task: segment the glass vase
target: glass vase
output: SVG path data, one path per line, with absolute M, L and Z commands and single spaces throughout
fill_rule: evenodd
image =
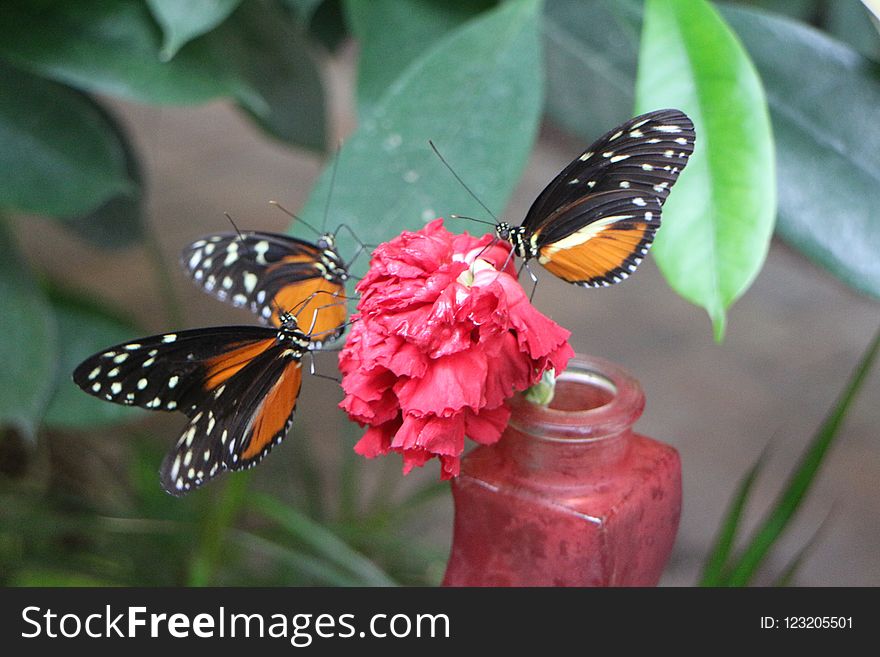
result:
M 443 585 L 451 586 L 656 586 L 672 548 L 679 522 L 681 501 L 681 472 L 679 455 L 673 447 L 636 433 L 631 430 L 644 409 L 644 395 L 637 381 L 620 367 L 599 358 L 580 355 L 571 360 L 567 370 L 558 378 L 554 400 L 547 407 L 528 402 L 521 394 L 510 400 L 512 415 L 503 436 L 495 445 L 475 447 L 462 461 L 461 473 L 452 483 L 455 511 L 453 543 Z

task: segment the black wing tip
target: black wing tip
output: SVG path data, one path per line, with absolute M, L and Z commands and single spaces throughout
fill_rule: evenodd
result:
M 93 361 L 94 357 L 92 356 L 80 363 L 71 373 L 71 380 L 82 389 L 85 383 L 84 379 L 86 378 L 86 371 L 88 368 L 88 364 Z
M 200 489 L 206 484 L 228 470 L 222 466 L 212 474 L 208 472 L 201 472 L 205 476 L 192 478 L 186 476 L 186 472 L 183 468 L 195 467 L 188 464 L 186 466 L 178 462 L 178 470 L 176 478 L 172 476 L 175 460 L 183 457 L 176 447 L 167 453 L 159 469 L 159 475 L 160 485 L 164 492 L 174 497 L 180 498 Z
M 679 126 L 693 138 L 695 135 L 695 129 L 693 121 L 689 115 L 681 109 L 675 108 L 662 108 L 664 109 L 653 110 L 632 118 L 628 123 L 636 123 L 644 121 L 661 121 Z
M 641 120 L 647 118 L 651 119 L 663 117 L 675 117 L 678 119 L 692 122 L 688 114 L 684 111 L 678 108 L 670 107 L 650 111 L 633 118 L 633 120 Z

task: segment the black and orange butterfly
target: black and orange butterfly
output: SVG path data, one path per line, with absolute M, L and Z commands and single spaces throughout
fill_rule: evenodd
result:
M 276 233 L 248 231 L 220 233 L 203 237 L 187 246 L 181 255 L 181 264 L 197 285 L 217 298 L 238 307 L 247 307 L 265 323 L 281 326 L 279 309 L 298 307 L 303 326 L 312 323 L 312 334 L 324 336 L 315 346 L 340 336 L 346 321 L 345 304 L 326 304 L 326 295 L 341 298 L 345 297 L 345 283 L 349 278 L 348 267 L 337 251 L 334 233 L 323 233 L 315 243 Z
M 665 109 L 647 113 L 633 118 L 602 136 L 552 180 L 534 201 L 520 226 L 514 227 L 505 221 L 495 224 L 496 237 L 510 242 L 513 252 L 525 260 L 537 259 L 545 268 L 563 280 L 580 286 L 601 287 L 619 282 L 633 273 L 646 254 L 660 225 L 662 206 L 693 151 L 695 136 L 693 122 L 678 109 Z
M 282 441 L 292 422 L 302 381 L 302 357 L 323 337 L 301 331 L 295 315 L 285 311 L 279 311 L 279 327 L 241 326 L 202 328 L 141 338 L 109 348 L 86 359 L 74 370 L 73 381 L 86 392 L 107 401 L 155 410 L 183 412 L 189 420 L 176 444 L 163 461 L 160 472 L 162 488 L 173 495 L 182 495 L 200 486 L 224 471 L 251 468 L 261 461 L 275 445 Z

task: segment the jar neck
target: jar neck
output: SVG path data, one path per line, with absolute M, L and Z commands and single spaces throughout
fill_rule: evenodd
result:
M 511 415 L 508 428 L 500 446 L 525 474 L 532 478 L 539 472 L 582 476 L 588 471 L 614 464 L 625 458 L 629 448 L 633 426 L 643 411 L 645 400 L 640 386 L 634 378 L 617 365 L 596 357 L 577 355 L 570 361 L 567 370 L 558 377 L 554 399 L 548 407 L 535 404 L 518 395 L 509 401 Z

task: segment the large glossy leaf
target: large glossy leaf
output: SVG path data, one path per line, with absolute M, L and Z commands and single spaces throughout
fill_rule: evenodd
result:
M 806 21 L 816 20 L 827 9 L 831 9 L 831 5 L 839 4 L 842 0 L 738 0 L 743 4 L 750 5 L 766 11 L 783 14 L 793 18 Z
M 171 59 L 181 47 L 191 40 L 210 31 L 222 23 L 239 4 L 242 0 L 190 0 L 183 2 L 176 0 L 147 0 L 147 4 L 157 21 L 161 25 L 164 35 L 164 41 L 160 56 L 166 61 Z
M 664 107 L 678 107 L 693 117 L 697 136 L 694 154 L 664 207 L 663 224 L 652 251 L 668 283 L 685 298 L 708 310 L 718 341 L 723 337 L 727 308 L 747 289 L 763 264 L 772 234 L 776 210 L 774 150 L 769 114 L 761 81 L 745 50 L 723 20 L 705 0 L 684 3 L 671 0 L 647 0 L 645 11 L 636 88 L 636 113 Z
M 324 0 L 282 0 L 285 5 L 293 12 L 294 12 L 302 23 L 308 24 L 323 1 Z
M 58 342 L 57 375 L 52 396 L 42 421 L 53 427 L 73 429 L 89 428 L 108 424 L 136 416 L 140 411 L 100 400 L 81 391 L 72 381 L 72 372 L 81 361 L 104 348 L 130 339 L 139 333 L 130 324 L 122 320 L 114 313 L 98 305 L 58 291 L 52 291 L 51 300 L 58 328 L 58 334 L 64 338 Z
M 722 13 L 743 41 L 764 81 L 776 140 L 779 196 L 777 234 L 856 289 L 876 296 L 880 295 L 880 259 L 880 222 L 873 218 L 873 208 L 880 206 L 880 167 L 877 162 L 880 145 L 877 115 L 880 99 L 877 66 L 844 45 L 803 24 L 763 12 L 722 5 Z M 556 0 L 548 5 L 545 29 L 548 67 L 548 113 L 558 122 L 588 139 L 628 115 L 626 92 L 637 51 L 637 40 L 630 36 L 639 32 L 641 10 L 637 2 Z M 607 33 L 611 43 L 600 41 Z M 593 116 L 607 116 L 601 123 Z
M 523 168 L 535 136 L 541 108 L 542 89 L 539 8 L 538 0 L 514 0 L 463 25 L 427 51 L 395 81 L 341 150 L 328 223 L 331 227 L 343 222 L 351 225 L 365 242 L 378 243 L 406 229 L 417 229 L 433 218 L 453 212 L 485 214 L 452 177 L 429 148 L 428 139 L 433 139 L 443 154 L 488 206 L 500 213 Z M 332 173 L 328 169 L 314 189 L 303 214 L 320 225 Z
M 0 221 L 0 251 L 4 255 L 0 260 L 0 297 L 3 301 L 3 309 L 0 313 L 0 393 L 0 425 L 11 425 L 28 437 L 32 439 L 54 383 L 56 367 L 56 329 L 53 317 L 46 300 L 33 280 L 26 265 L 18 255 L 16 245 L 5 224 Z
M 859 0 L 836 0 L 829 3 L 823 27 L 836 38 L 848 44 L 862 54 L 871 57 L 876 60 L 880 59 L 880 35 L 872 20 L 873 16 L 867 7 Z
M 366 2 L 359 0 L 347 0 L 345 7 L 347 18 L 360 45 L 357 80 L 357 95 L 360 114 L 366 112 L 381 96 L 394 80 L 398 78 L 409 64 L 428 48 L 450 31 L 493 4 L 493 0 L 409 0 L 405 3 L 398 0 L 373 0 Z
M 349 35 L 348 28 L 345 18 L 342 0 L 324 0 L 318 4 L 307 20 L 308 32 L 311 37 L 332 52 L 337 51 Z M 300 19 L 301 24 L 304 19 Z
M 216 29 L 190 42 L 168 63 L 160 59 L 162 36 L 146 5 L 138 0 L 96 0 L 76 4 L 59 0 L 6 0 L 0 15 L 0 55 L 21 66 L 87 91 L 113 95 L 140 102 L 167 104 L 194 104 L 220 97 L 233 97 L 275 136 L 316 149 L 324 146 L 322 94 L 318 74 L 305 46 L 305 37 L 293 29 L 288 15 L 272 2 L 248 2 Z
M 116 194 L 131 192 L 132 186 L 124 165 L 123 145 L 112 123 L 87 99 L 70 88 L 35 76 L 0 62 L 0 76 L 3 80 L 0 90 L 0 207 L 48 215 L 69 215 L 91 211 Z
M 85 90 L 113 95 L 141 102 L 178 104 L 197 103 L 225 95 L 242 96 L 254 95 L 236 79 L 228 62 L 223 59 L 222 44 L 213 40 L 197 40 L 170 62 L 160 61 L 161 34 L 146 5 L 138 0 L 92 0 L 88 2 L 67 2 L 63 0 L 4 0 L 0 18 L 0 55 L 15 63 L 41 74 Z
M 547 4 L 543 24 L 547 82 L 546 108 L 549 116 L 562 126 L 581 136 L 586 144 L 631 116 L 634 100 L 634 82 L 637 69 L 642 10 L 641 3 L 633 0 L 555 0 Z
M 64 224 L 85 240 L 104 248 L 119 248 L 128 246 L 144 238 L 143 195 L 143 182 L 140 164 L 136 153 L 123 128 L 108 111 L 87 96 L 82 96 L 85 100 L 90 101 L 96 112 L 102 115 L 115 136 L 121 148 L 117 158 L 124 169 L 130 182 L 129 189 L 110 198 L 93 211 L 86 214 L 63 218 Z
M 737 7 L 726 7 L 724 14 L 754 57 L 766 87 L 778 146 L 779 198 L 778 233 L 793 246 L 856 289 L 880 298 L 880 95 L 880 67 L 848 47 L 807 26 L 787 19 Z
M 252 102 L 247 96 L 240 98 L 241 104 L 268 132 L 281 139 L 316 150 L 323 150 L 326 146 L 325 117 L 322 82 L 316 63 L 311 54 L 306 34 L 295 26 L 281 9 L 269 3 L 245 3 L 225 24 L 206 38 L 223 46 L 231 70 L 236 70 L 238 76 L 248 88 L 253 89 L 260 102 Z

